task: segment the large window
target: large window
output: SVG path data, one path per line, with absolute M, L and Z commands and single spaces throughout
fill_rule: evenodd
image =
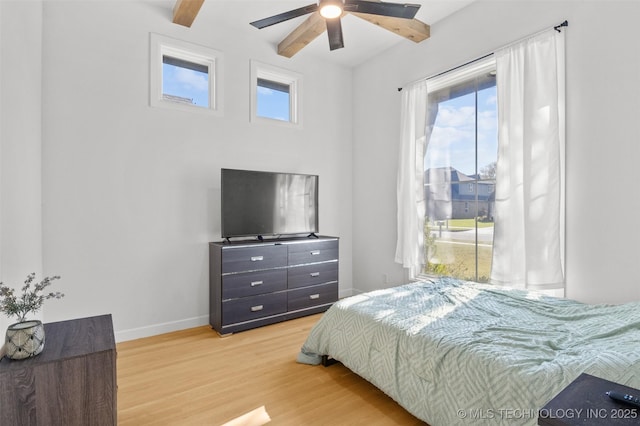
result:
M 493 211 L 495 200 L 495 177 L 498 147 L 495 63 L 492 57 L 428 82 L 428 111 L 429 123 L 428 142 L 424 160 L 426 214 L 425 223 L 425 273 L 483 282 L 489 282 L 492 255 L 494 220 Z

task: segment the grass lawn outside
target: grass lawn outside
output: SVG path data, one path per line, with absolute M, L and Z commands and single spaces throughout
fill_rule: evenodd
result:
M 457 244 L 445 241 L 435 241 L 435 252 L 428 264 L 428 272 L 435 272 L 441 275 L 446 275 L 461 279 L 467 280 L 476 281 L 475 270 L 476 266 L 475 253 L 475 246 L 472 244 Z M 492 256 L 492 247 L 482 246 L 478 246 L 478 274 L 477 281 L 482 282 L 487 282 L 490 276 Z
M 439 229 L 439 223 L 442 222 L 442 229 L 459 230 L 457 229 L 463 230 L 474 229 L 476 225 L 476 219 L 470 218 L 472 219 L 452 219 L 440 221 L 436 221 L 430 226 L 434 229 Z M 494 222 L 483 222 L 477 221 L 478 228 L 485 228 L 494 226 Z
M 492 254 L 492 243 L 486 239 L 487 231 L 491 234 L 494 222 L 482 222 L 472 219 L 457 219 L 429 222 L 425 224 L 425 240 L 429 248 L 429 258 L 425 269 L 426 273 L 453 277 L 465 280 L 488 282 L 491 270 Z M 469 232 L 462 233 L 462 231 L 472 231 L 477 227 L 487 229 L 482 232 L 485 238 L 480 238 L 480 242 L 477 247 L 477 276 L 476 273 L 476 252 L 475 237 L 470 238 Z M 444 236 L 439 231 L 449 231 Z

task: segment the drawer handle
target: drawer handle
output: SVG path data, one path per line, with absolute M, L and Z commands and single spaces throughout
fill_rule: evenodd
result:
M 314 300 L 319 299 L 320 295 L 318 294 L 313 294 L 308 297 L 312 300 Z
M 313 250 L 315 251 L 311 251 L 310 254 L 313 255 L 318 255 L 320 254 L 320 250 Z
M 310 273 L 311 278 L 312 277 L 316 277 L 320 276 L 320 273 L 318 272 L 313 272 L 315 273 Z
M 263 305 L 258 305 L 256 306 L 252 306 L 251 309 L 252 312 L 257 312 L 263 310 Z
M 254 281 L 250 283 L 251 287 L 255 287 L 263 284 L 263 281 Z
M 251 259 L 252 262 L 259 261 L 260 261 L 264 260 L 264 256 L 252 256 Z

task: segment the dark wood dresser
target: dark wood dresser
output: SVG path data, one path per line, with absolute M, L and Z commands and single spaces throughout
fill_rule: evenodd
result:
M 67 426 L 117 425 L 116 348 L 111 315 L 99 316 L 45 324 L 45 347 L 40 355 L 24 360 L 11 360 L 4 358 L 0 363 L 0 425 L 20 426 L 25 425 L 63 425 Z
M 629 387 L 587 374 L 583 373 L 543 407 L 538 414 L 538 425 L 545 426 L 581 426 L 586 425 L 591 426 L 640 425 L 640 410 L 630 405 L 613 400 L 607 396 L 606 392 L 611 391 L 638 395 L 640 391 Z
M 209 243 L 210 261 L 210 325 L 221 335 L 227 334 L 325 311 L 338 299 L 338 280 L 339 240 L 335 237 L 320 236 L 316 237 L 269 240 L 262 241 L 215 242 Z

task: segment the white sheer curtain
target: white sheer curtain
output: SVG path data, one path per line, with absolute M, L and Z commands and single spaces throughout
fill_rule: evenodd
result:
M 564 108 L 564 34 L 551 29 L 496 51 L 499 134 L 499 141 L 496 184 L 494 245 L 491 278 L 494 283 L 529 289 L 564 289 L 564 181 L 565 143 Z
M 424 220 L 425 212 L 424 189 L 424 153 L 426 148 L 427 100 L 428 93 L 426 81 L 421 81 L 404 88 L 402 92 L 401 121 L 401 132 L 397 186 L 397 242 L 395 260 L 409 270 L 409 278 L 414 279 L 420 273 L 425 262 L 424 245 Z

